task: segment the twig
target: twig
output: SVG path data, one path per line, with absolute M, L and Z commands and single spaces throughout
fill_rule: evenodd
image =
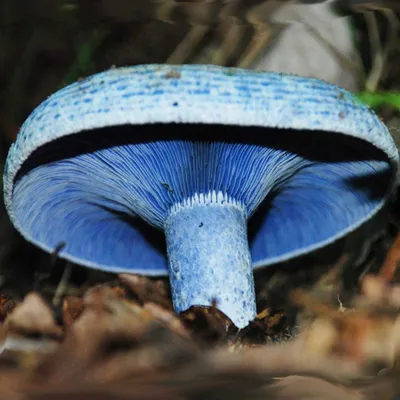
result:
M 379 272 L 379 275 L 383 278 L 388 282 L 392 281 L 394 278 L 400 262 L 400 233 L 398 233 L 396 238 L 391 248 L 387 254 L 384 263 Z
M 53 306 L 58 306 L 67 289 L 69 280 L 72 272 L 72 266 L 68 261 L 64 270 L 60 281 L 55 292 L 52 302 Z
M 371 49 L 371 53 L 373 58 L 372 68 L 366 80 L 365 86 L 366 90 L 374 92 L 377 88 L 382 74 L 384 62 L 383 52 L 381 44 L 379 35 L 379 31 L 375 14 L 369 11 L 363 12 L 363 13 L 367 26 L 370 42 Z

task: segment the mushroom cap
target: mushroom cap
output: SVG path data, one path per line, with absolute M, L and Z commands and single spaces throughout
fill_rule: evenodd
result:
M 66 87 L 52 95 L 35 109 L 22 126 L 16 141 L 10 149 L 4 172 L 4 192 L 6 208 L 14 225 L 27 240 L 50 252 L 61 242 L 67 242 L 59 256 L 87 266 L 116 272 L 127 271 L 152 275 L 168 274 L 162 235 L 143 221 L 162 229 L 164 216 L 171 204 L 202 196 L 203 185 L 191 185 L 197 178 L 183 177 L 175 178 L 176 171 L 191 151 L 221 160 L 217 187 L 208 187 L 210 199 L 230 198 L 246 204 L 249 221 L 250 248 L 254 267 L 280 262 L 324 246 L 353 231 L 382 208 L 392 189 L 398 166 L 398 151 L 386 127 L 374 113 L 346 90 L 318 80 L 296 76 L 203 65 L 170 66 L 166 65 L 144 65 L 110 70 L 87 78 Z M 214 147 L 197 142 L 188 150 L 188 137 L 198 141 L 199 128 L 210 142 L 215 137 L 223 138 Z M 168 137 L 177 137 L 182 128 L 186 141 L 167 141 Z M 211 181 L 217 168 L 208 167 L 207 178 Z M 149 188 L 156 180 L 159 187 L 154 195 Z M 234 152 L 230 146 L 237 141 L 239 147 Z M 165 207 L 160 211 L 157 201 L 165 202 Z M 239 175 L 232 178 L 232 168 Z M 180 194 L 175 188 L 184 185 Z

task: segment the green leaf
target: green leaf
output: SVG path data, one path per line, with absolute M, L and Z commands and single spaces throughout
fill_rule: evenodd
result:
M 356 94 L 356 97 L 368 105 L 372 108 L 378 108 L 384 106 L 389 106 L 395 108 L 396 110 L 400 110 L 400 92 L 361 92 Z

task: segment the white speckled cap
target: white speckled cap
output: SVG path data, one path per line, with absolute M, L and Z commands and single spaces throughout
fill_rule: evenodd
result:
M 51 252 L 51 246 L 28 233 L 15 212 L 13 195 L 16 175 L 33 152 L 43 146 L 60 138 L 93 129 L 119 125 L 178 124 L 222 124 L 226 126 L 258 127 L 290 129 L 294 135 L 303 135 L 310 131 L 334 132 L 360 139 L 379 149 L 386 155 L 394 176 L 397 171 L 399 158 L 397 149 L 386 127 L 376 115 L 347 91 L 338 87 L 318 80 L 296 76 L 202 65 L 173 66 L 163 65 L 145 65 L 109 70 L 87 78 L 64 88 L 51 96 L 35 109 L 23 125 L 15 143 L 11 147 L 6 163 L 4 175 L 4 193 L 6 207 L 15 226 L 28 240 Z M 342 236 L 362 223 L 382 206 L 382 202 L 373 211 L 338 234 Z M 74 261 L 91 265 L 91 261 L 67 252 L 65 256 Z M 290 254 L 296 255 L 312 249 L 311 247 Z M 106 269 L 119 270 L 115 267 Z

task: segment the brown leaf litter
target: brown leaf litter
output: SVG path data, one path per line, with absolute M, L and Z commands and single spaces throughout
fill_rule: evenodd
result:
M 400 285 L 393 283 L 397 266 L 398 249 L 392 249 L 384 265 L 392 265 L 379 274 L 365 276 L 360 283 L 360 293 L 345 307 L 338 301 L 331 302 L 320 291 L 298 290 L 292 292 L 293 305 L 309 315 L 301 325 L 296 336 L 291 335 L 285 314 L 280 310 L 265 309 L 244 329 L 238 330 L 224 313 L 219 311 L 216 303 L 209 307 L 192 307 L 177 317 L 173 311 L 166 282 L 125 274 L 115 281 L 91 287 L 82 297 L 66 295 L 59 306 L 49 303 L 37 292 L 30 293 L 17 305 L 6 297 L 0 297 L 0 310 L 5 321 L 1 327 L 0 340 L 5 348 L 0 357 L 0 400 L 101 399 L 158 399 L 173 400 L 196 399 L 345 399 L 393 399 L 400 390 L 399 350 L 400 346 Z M 398 247 L 400 242 L 396 239 L 393 246 Z
M 400 304 L 400 286 L 391 286 L 380 277 L 367 276 L 362 283 L 363 294 L 354 302 L 354 308 L 344 311 L 319 302 L 300 292 L 294 295 L 296 301 L 311 309 L 316 317 L 309 327 L 301 332 L 296 339 L 281 342 L 262 344 L 254 330 L 266 332 L 282 319 L 279 314 L 269 314 L 267 309 L 246 329 L 238 332 L 227 318 L 214 307 L 193 307 L 178 318 L 171 309 L 151 301 L 153 296 L 128 295 L 130 288 L 123 285 L 101 285 L 90 289 L 82 299 L 68 297 L 63 300 L 61 323 L 56 321 L 54 310 L 36 293 L 29 294 L 8 316 L 4 325 L 10 334 L 17 334 L 23 337 L 38 336 L 52 338 L 58 345 L 46 353 L 35 351 L 5 351 L 0 359 L 0 399 L 68 399 L 72 398 L 99 399 L 241 399 L 245 398 L 278 399 L 358 399 L 375 398 L 377 392 L 384 400 L 386 391 L 393 394 L 398 388 L 396 366 L 399 343 L 398 304 Z M 140 282 L 139 288 L 160 284 L 134 277 L 133 283 Z M 376 373 L 383 368 L 390 372 L 380 375 Z

